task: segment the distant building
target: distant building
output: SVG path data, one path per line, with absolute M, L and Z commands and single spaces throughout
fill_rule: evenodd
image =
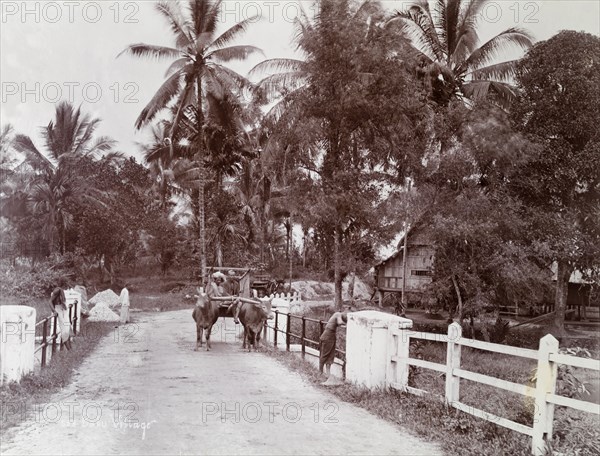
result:
M 418 225 L 409 230 L 408 235 L 406 267 L 406 278 L 404 286 L 404 291 L 407 295 L 407 302 L 422 293 L 428 284 L 432 283 L 432 271 L 435 251 L 429 231 L 425 225 Z M 375 290 L 378 294 L 380 305 L 382 304 L 385 293 L 402 293 L 403 289 L 403 279 L 405 267 L 404 262 L 404 236 L 398 243 L 397 251 L 389 257 L 374 266 L 376 282 Z

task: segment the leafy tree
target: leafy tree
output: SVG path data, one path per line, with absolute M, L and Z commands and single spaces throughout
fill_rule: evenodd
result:
M 208 97 L 221 100 L 225 97 L 237 97 L 248 85 L 248 81 L 240 75 L 223 65 L 233 60 L 241 60 L 261 50 L 250 45 L 229 45 L 239 37 L 256 18 L 252 17 L 243 20 L 217 36 L 217 27 L 222 5 L 222 1 L 198 0 L 190 0 L 187 11 L 178 3 L 162 1 L 156 4 L 156 9 L 168 21 L 175 38 L 174 47 L 139 44 L 132 44 L 124 51 L 138 57 L 174 59 L 167 72 L 167 78 L 137 119 L 136 125 L 137 129 L 149 122 L 162 110 L 172 104 L 176 111 L 170 130 L 171 149 L 175 144 L 175 138 L 187 111 L 192 112 L 188 117 L 194 120 L 194 132 L 190 139 L 196 150 L 195 159 L 198 170 L 198 199 L 201 276 L 205 281 L 206 273 L 206 246 L 204 189 L 205 179 L 205 161 L 207 157 L 206 114 Z
M 240 212 L 234 198 L 228 193 L 222 190 L 217 190 L 211 195 L 209 207 L 209 218 L 210 224 L 209 235 L 210 242 L 214 248 L 214 262 L 218 267 L 223 266 L 224 248 L 227 243 L 245 243 L 244 232 L 240 222 Z
M 86 255 L 92 258 L 97 262 L 100 272 L 107 270 L 113 283 L 121 266 L 134 263 L 140 250 L 140 239 L 142 231 L 153 233 L 154 225 L 162 220 L 163 215 L 158 204 L 153 204 L 152 196 L 148 191 L 151 187 L 149 171 L 130 157 L 119 166 L 109 160 L 87 160 L 80 162 L 79 174 L 95 187 L 110 189 L 103 201 L 102 205 L 90 206 L 83 204 L 74 204 L 72 211 L 74 215 L 75 227 L 72 231 L 73 242 Z
M 435 249 L 432 286 L 428 288 L 431 294 L 457 310 L 456 318 L 460 321 L 464 316 L 477 317 L 487 310 L 499 310 L 500 306 L 518 305 L 522 308 L 543 301 L 547 287 L 545 283 L 548 279 L 545 265 L 539 263 L 528 239 L 528 228 L 522 217 L 524 204 L 509 191 L 509 186 L 522 166 L 527 162 L 528 142 L 519 133 L 514 131 L 505 112 L 490 103 L 475 104 L 470 110 L 457 101 L 449 105 L 447 119 L 437 136 L 446 142 L 446 153 L 428 161 L 415 175 L 416 196 L 403 211 L 411 226 L 425 226 Z
M 513 119 L 517 128 L 526 134 L 533 143 L 528 162 L 514 182 L 514 188 L 521 199 L 530 207 L 530 230 L 535 239 L 540 256 L 549 261 L 556 261 L 558 266 L 555 301 L 556 307 L 555 327 L 560 334 L 564 334 L 564 321 L 569 278 L 575 268 L 587 273 L 598 273 L 600 252 L 600 136 L 597 126 L 600 115 L 600 38 L 585 32 L 564 31 L 533 47 L 518 65 L 517 80 L 522 95 L 513 106 Z
M 434 101 L 441 105 L 447 105 L 451 99 L 464 97 L 473 100 L 479 100 L 490 97 L 505 108 L 515 98 L 516 93 L 511 81 L 516 69 L 517 60 L 496 63 L 498 57 L 507 50 L 516 48 L 527 49 L 532 45 L 533 40 L 528 31 L 513 26 L 481 44 L 477 30 L 478 20 L 488 1 L 458 0 L 441 0 L 436 2 L 432 11 L 427 0 L 416 0 L 404 11 L 398 11 L 388 23 L 388 27 L 397 29 L 402 35 L 409 37 L 419 57 L 418 72 L 424 77 Z
M 77 168 L 82 157 L 93 157 L 100 153 L 109 151 L 114 145 L 114 141 L 107 137 L 93 137 L 100 120 L 84 114 L 67 102 L 61 102 L 56 106 L 55 117 L 42 131 L 47 155 L 43 154 L 34 144 L 30 137 L 20 134 L 16 135 L 13 146 L 17 151 L 25 154 L 25 162 L 31 171 L 27 180 L 26 187 L 27 202 L 32 215 L 42 221 L 44 233 L 48 243 L 48 248 L 51 253 L 55 251 L 57 235 L 61 252 L 65 252 L 66 232 L 72 225 L 73 218 L 68 209 L 70 202 L 81 201 L 94 205 L 100 204 L 102 193 L 99 189 L 92 186 L 78 175 Z

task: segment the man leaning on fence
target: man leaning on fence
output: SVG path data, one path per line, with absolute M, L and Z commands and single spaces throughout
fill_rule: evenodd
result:
M 335 358 L 337 327 L 345 325 L 347 321 L 347 316 L 346 312 L 335 312 L 329 319 L 323 332 L 320 337 L 320 355 L 319 372 L 323 374 L 323 367 L 325 367 L 325 374 L 328 379 L 330 376 L 330 370 Z
M 68 309 L 66 305 L 66 297 L 63 289 L 59 287 L 56 287 L 51 294 L 49 306 L 52 314 L 57 316 L 58 328 L 60 332 L 60 338 L 66 349 L 71 350 L 71 344 L 70 340 L 71 334 L 71 326 Z

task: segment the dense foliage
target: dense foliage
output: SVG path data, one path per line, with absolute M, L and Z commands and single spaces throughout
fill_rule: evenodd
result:
M 442 0 L 430 11 L 426 2 L 418 2 L 403 11 L 387 14 L 376 1 L 322 0 L 315 18 L 299 15 L 295 40 L 301 59 L 266 59 L 249 72 L 255 83 L 227 68 L 227 63 L 260 51 L 254 47 L 230 44 L 253 23 L 251 17 L 219 35 L 215 34 L 220 2 L 192 0 L 187 9 L 164 1 L 155 6 L 173 31 L 173 46 L 131 45 L 126 51 L 134 56 L 165 58 L 171 62 L 167 78 L 141 113 L 135 127 L 152 129 L 152 140 L 143 146 L 144 164 L 122 157 L 111 139 L 94 136 L 99 121 L 66 103 L 57 104 L 55 117 L 43 130 L 43 149 L 29 137 L 4 127 L 1 137 L 2 256 L 17 264 L 28 258 L 31 269 L 57 255 L 83 280 L 95 271 L 115 281 L 127 270 L 135 272 L 149 263 L 164 274 L 174 267 L 186 278 L 205 280 L 206 266 L 244 266 L 268 269 L 281 280 L 301 273 L 335 281 L 337 306 L 341 305 L 341 282 L 346 275 L 365 274 L 377 260 L 377 251 L 400 232 L 426 227 L 436 253 L 427 299 L 456 309 L 458 319 L 509 305 L 530 305 L 548 301 L 552 262 L 558 263 L 557 302 L 564 308 L 565 281 L 576 268 L 593 278 L 600 256 L 598 195 L 600 159 L 597 125 L 600 107 L 600 59 L 598 37 L 567 31 L 532 47 L 523 60 L 495 63 L 507 45 L 528 49 L 533 40 L 525 30 L 509 29 L 485 43 L 479 43 L 477 13 L 486 2 Z

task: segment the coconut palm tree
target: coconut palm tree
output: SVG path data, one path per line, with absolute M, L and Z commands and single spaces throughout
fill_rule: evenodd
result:
M 419 57 L 420 63 L 419 71 L 425 78 L 434 100 L 444 106 L 453 98 L 465 98 L 473 100 L 490 97 L 500 105 L 506 107 L 517 93 L 511 81 L 515 72 L 517 60 L 497 62 L 501 54 L 517 49 L 525 50 L 532 46 L 534 40 L 529 31 L 516 27 L 509 28 L 481 44 L 477 29 L 478 19 L 489 0 L 438 0 L 431 11 L 428 0 L 415 0 L 405 11 L 397 11 L 387 24 L 390 27 L 398 26 L 399 32 L 410 40 Z
M 166 211 L 171 202 L 171 198 L 176 195 L 181 195 L 196 187 L 198 178 L 196 164 L 189 157 L 189 147 L 176 141 L 174 156 L 170 155 L 171 141 L 169 137 L 171 126 L 169 121 L 162 121 L 152 126 L 152 139 L 150 143 L 140 145 L 144 155 L 144 160 L 148 164 L 153 181 L 153 188 L 161 208 Z
M 221 34 L 217 35 L 218 20 L 221 15 L 222 0 L 190 0 L 186 11 L 179 2 L 163 1 L 156 4 L 156 9 L 167 20 L 175 39 L 174 46 L 159 46 L 140 43 L 131 45 L 121 53 L 128 53 L 134 56 L 173 60 L 166 74 L 166 79 L 152 99 L 142 111 L 136 122 L 137 129 L 153 120 L 158 113 L 165 108 L 172 106 L 176 109 L 170 134 L 171 142 L 171 154 L 173 155 L 174 140 L 181 125 L 184 114 L 191 106 L 195 123 L 194 136 L 191 138 L 196 149 L 195 159 L 197 163 L 198 173 L 199 232 L 201 256 L 201 275 L 204 282 L 206 275 L 206 246 L 204 189 L 205 177 L 205 160 L 207 156 L 206 123 L 207 96 L 212 96 L 219 100 L 226 96 L 238 96 L 250 85 L 245 78 L 223 65 L 233 60 L 242 60 L 255 53 L 263 52 L 256 47 L 245 45 L 230 45 L 258 18 L 250 17 L 239 22 Z
M 29 210 L 42 224 L 51 254 L 55 249 L 55 241 L 59 235 L 61 252 L 65 250 L 65 234 L 72 220 L 68 207 L 70 202 L 77 200 L 94 204 L 101 203 L 102 192 L 86 184 L 77 174 L 77 165 L 83 157 L 95 157 L 110 151 L 116 142 L 105 136 L 93 139 L 100 120 L 82 113 L 80 108 L 74 108 L 70 103 L 62 102 L 56 106 L 54 119 L 42 131 L 46 154 L 42 153 L 35 145 L 30 137 L 20 134 L 15 135 L 12 148 L 25 155 L 25 161 L 18 167 L 25 170 L 20 176 L 27 176 L 23 179 L 24 191 Z M 121 155 L 111 151 L 106 157 L 113 158 Z

